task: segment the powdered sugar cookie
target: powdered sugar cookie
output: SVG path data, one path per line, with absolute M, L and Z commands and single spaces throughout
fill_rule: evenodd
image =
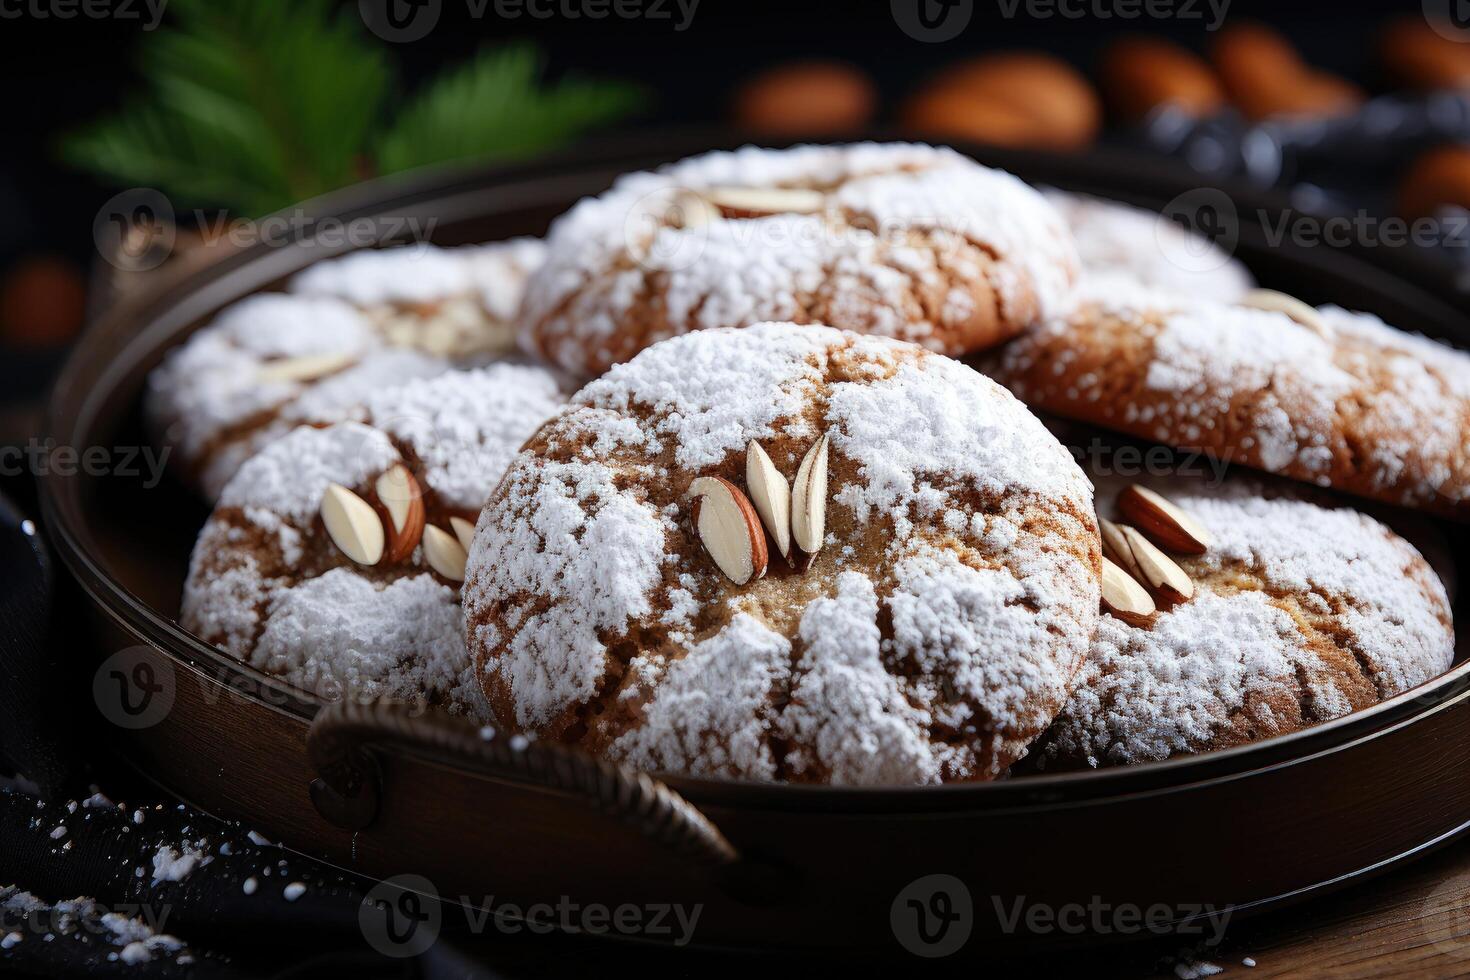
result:
M 765 320 L 821 323 L 911 341 L 945 353 L 971 352 L 1005 339 L 1065 303 L 1076 269 L 1075 253 L 1062 221 L 1037 193 L 1010 174 L 981 166 L 951 150 L 912 144 L 860 144 L 845 146 L 804 146 L 780 151 L 751 148 L 693 157 L 655 172 L 625 175 L 603 196 L 584 200 L 552 225 L 546 261 L 530 281 L 521 318 L 527 341 L 570 372 L 596 375 L 658 340 L 695 330 L 746 325 Z
M 983 367 L 1032 406 L 1180 447 L 1204 449 L 1219 458 L 1371 498 L 1464 518 L 1470 505 L 1470 355 L 1429 340 L 1392 329 L 1374 316 L 1328 307 L 1315 310 L 1280 294 L 1260 292 L 1242 299 L 1251 306 L 1209 303 L 1112 281 L 1083 283 L 1090 293 L 1071 317 L 1054 320 L 1022 337 L 985 361 Z
M 480 370 L 450 373 L 381 392 L 367 400 L 364 421 L 295 430 L 273 442 L 243 465 L 225 488 L 195 547 L 182 603 L 181 625 L 243 661 L 324 697 L 393 698 L 431 703 L 483 717 L 483 702 L 465 648 L 458 591 L 468 539 L 481 505 L 524 440 L 564 403 L 553 374 L 531 366 L 497 364 Z
M 1233 303 L 1253 287 L 1253 279 L 1245 266 L 1207 238 L 1188 231 L 1163 215 L 1114 201 L 1047 188 L 1043 194 L 1065 220 L 1074 239 L 1084 275 L 1122 275 L 1145 286 L 1210 301 Z
M 766 324 L 690 334 L 656 345 L 585 388 L 527 444 L 484 509 L 471 550 L 465 588 L 467 634 L 492 708 L 503 726 L 585 747 L 644 769 L 761 780 L 856 784 L 920 784 L 995 778 L 1044 727 L 1066 698 L 1098 613 L 1098 545 L 1088 482 L 1062 446 L 1010 394 L 964 366 L 914 345 L 814 325 Z
M 338 298 L 356 306 L 389 344 L 460 359 L 511 352 L 516 346 L 514 323 L 528 275 L 542 264 L 545 246 L 539 239 L 521 238 L 484 245 L 446 248 L 423 244 L 400 248 L 358 251 L 334 260 L 317 263 L 295 277 L 288 288 L 295 294 Z
M 486 359 L 511 349 L 508 326 L 527 273 L 540 259 L 539 241 L 519 240 L 450 250 L 427 246 L 360 252 L 313 266 L 291 282 L 296 294 L 260 294 L 235 303 L 170 354 L 150 376 L 146 411 L 160 442 L 172 447 L 184 472 L 210 499 L 215 499 L 239 465 L 266 444 L 301 424 L 320 425 L 360 417 L 362 403 L 374 392 Z
M 1251 484 L 1239 483 L 1212 490 L 1181 484 L 1160 485 L 1169 500 L 1203 525 L 1212 540 L 1203 555 L 1174 557 L 1195 585 L 1192 599 L 1159 612 L 1148 626 L 1130 625 L 1111 615 L 1102 616 L 1077 689 L 1038 750 L 1038 765 L 1056 767 L 1137 763 L 1232 746 L 1295 731 L 1371 705 L 1432 678 L 1449 667 L 1455 647 L 1449 605 L 1442 583 L 1415 549 L 1377 521 L 1350 509 L 1331 509 L 1296 499 L 1269 499 Z M 1099 485 L 1100 501 L 1112 489 Z

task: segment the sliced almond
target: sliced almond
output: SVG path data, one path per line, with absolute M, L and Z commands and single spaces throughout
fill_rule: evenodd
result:
M 1131 575 L 1117 564 L 1105 557 L 1102 564 L 1101 596 L 1102 608 L 1116 618 L 1135 626 L 1147 625 L 1156 614 L 1156 606 L 1148 591 Z
M 1261 310 L 1280 313 L 1323 337 L 1332 337 L 1332 328 L 1315 308 L 1296 298 L 1278 291 L 1266 289 L 1252 289 L 1237 300 L 1238 305 Z
M 746 480 L 750 498 L 783 559 L 790 560 L 791 538 L 791 492 L 789 484 L 757 441 L 751 440 L 747 446 Z
M 1130 547 L 1121 527 L 1114 522 L 1099 518 L 1099 527 L 1104 556 L 1118 565 L 1131 576 L 1141 581 L 1142 575 L 1132 555 Z
M 1130 520 L 1135 527 L 1156 544 L 1167 550 L 1192 555 L 1203 554 L 1212 543 L 1212 538 L 1202 525 L 1184 510 L 1151 489 L 1135 484 L 1126 488 L 1118 495 L 1117 506 L 1121 513 Z
M 429 524 L 424 527 L 422 542 L 424 557 L 431 569 L 447 579 L 458 582 L 464 580 L 467 557 L 467 551 L 454 536 L 435 525 Z
M 1141 582 L 1159 598 L 1170 603 L 1182 602 L 1192 598 L 1194 591 L 1192 580 L 1176 563 L 1132 526 L 1120 525 L 1120 529 L 1126 540 Z
M 808 451 L 799 466 L 792 490 L 791 515 L 793 541 L 809 558 L 820 550 L 825 536 L 825 518 L 827 505 L 829 438 L 825 433 Z
M 703 193 L 703 197 L 720 210 L 725 217 L 758 217 L 786 213 L 808 214 L 821 212 L 825 208 L 826 200 L 825 195 L 818 191 L 804 188 L 762 188 L 723 186 L 711 188 Z
M 340 551 L 353 561 L 361 565 L 372 566 L 380 561 L 384 552 L 384 527 L 377 513 L 368 503 L 348 488 L 332 482 L 323 494 L 320 511 L 328 535 Z
M 692 191 L 683 191 L 676 195 L 669 209 L 667 217 L 671 224 L 676 228 L 689 229 L 701 227 L 721 219 L 722 215 L 719 209 L 707 199 Z
M 356 359 L 351 355 L 338 353 L 324 353 L 269 361 L 261 365 L 255 374 L 259 382 L 303 382 L 312 381 L 340 371 L 352 365 Z
M 383 560 L 390 565 L 407 559 L 419 543 L 425 524 L 425 513 L 421 490 L 416 480 L 405 466 L 397 464 L 379 476 L 373 489 L 387 514 L 387 538 Z
M 688 492 L 694 499 L 694 524 L 701 542 L 721 572 L 738 586 L 765 575 L 768 559 L 765 535 L 759 516 L 749 498 L 730 481 L 719 477 L 699 477 L 692 482 Z
M 450 519 L 451 528 L 467 554 L 470 550 L 474 535 L 475 526 L 471 521 L 453 515 Z

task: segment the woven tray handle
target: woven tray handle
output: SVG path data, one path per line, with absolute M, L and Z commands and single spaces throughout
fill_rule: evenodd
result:
M 567 746 L 496 734 L 490 736 L 466 721 L 442 715 L 410 715 L 400 706 L 343 702 L 330 703 L 318 711 L 307 735 L 307 754 L 319 776 L 311 784 L 311 798 L 320 815 L 337 826 L 358 831 L 370 825 L 377 814 L 383 784 L 375 750 L 400 749 L 457 765 L 492 778 L 571 794 L 604 815 L 626 825 L 683 858 L 715 869 L 737 865 L 741 855 L 710 820 L 675 791 L 656 779 Z

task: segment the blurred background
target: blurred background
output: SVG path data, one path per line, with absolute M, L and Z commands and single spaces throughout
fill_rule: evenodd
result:
M 611 134 L 716 127 L 772 139 L 882 132 L 1086 153 L 1101 145 L 1174 158 L 1207 181 L 1236 181 L 1280 191 L 1294 206 L 1314 213 L 1435 220 L 1424 227 L 1423 262 L 1444 264 L 1446 289 L 1467 289 L 1463 220 L 1470 190 L 1470 7 L 1461 0 L 1345 4 L 1323 0 L 847 0 L 89 0 L 0 0 L 0 58 L 8 83 L 0 193 L 0 445 L 34 436 L 46 383 L 87 316 L 89 287 L 112 268 L 99 260 L 99 215 L 118 192 L 140 187 L 161 193 L 180 219 L 172 267 L 208 262 L 223 219 L 255 217 L 363 178 L 454 161 L 515 161 Z

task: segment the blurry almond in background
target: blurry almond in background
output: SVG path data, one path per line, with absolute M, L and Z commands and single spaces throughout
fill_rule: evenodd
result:
M 1432 216 L 1441 206 L 1453 206 L 1470 210 L 1470 145 L 1452 145 L 1438 148 L 1419 157 L 1410 167 L 1401 181 L 1398 198 L 1400 213 L 1406 217 L 1415 218 Z
M 878 103 L 877 89 L 871 79 L 859 69 L 841 62 L 809 61 L 778 66 L 752 77 L 739 88 L 733 101 L 733 120 L 740 126 L 765 134 L 796 136 L 825 136 L 860 131 L 872 123 Z
M 1099 81 L 1110 108 L 1122 120 L 1137 121 L 1161 106 L 1169 106 L 1191 117 L 1203 117 L 1215 113 L 1225 102 L 1224 91 L 1215 73 L 1203 59 L 1185 48 L 1164 39 L 1145 36 L 1128 36 L 1115 41 L 1105 49 L 1099 64 Z
M 1384 31 L 1379 49 L 1380 62 L 1389 78 L 1400 85 L 1423 90 L 1452 89 L 1470 86 L 1470 45 L 1452 40 L 1456 28 L 1443 27 L 1438 30 L 1420 15 L 1395 20 Z
M 70 262 L 55 256 L 37 256 L 19 260 L 0 280 L 0 344 L 30 349 L 58 347 L 70 341 L 81 328 L 85 309 L 85 286 L 82 275 Z
M 1049 55 L 1031 52 L 1010 52 L 979 57 L 946 69 L 923 86 L 908 103 L 901 118 L 904 126 L 915 133 L 969 139 L 1001 145 L 1069 150 L 1084 147 L 1095 139 L 1102 119 L 1098 96 L 1087 79 L 1067 63 Z
M 1362 103 L 1364 95 L 1355 85 L 1337 76 L 1316 70 L 1302 60 L 1298 52 L 1283 35 L 1261 24 L 1243 23 L 1223 29 L 1212 44 L 1211 57 L 1231 101 L 1250 119 L 1259 120 L 1275 116 L 1324 116 L 1348 113 Z

